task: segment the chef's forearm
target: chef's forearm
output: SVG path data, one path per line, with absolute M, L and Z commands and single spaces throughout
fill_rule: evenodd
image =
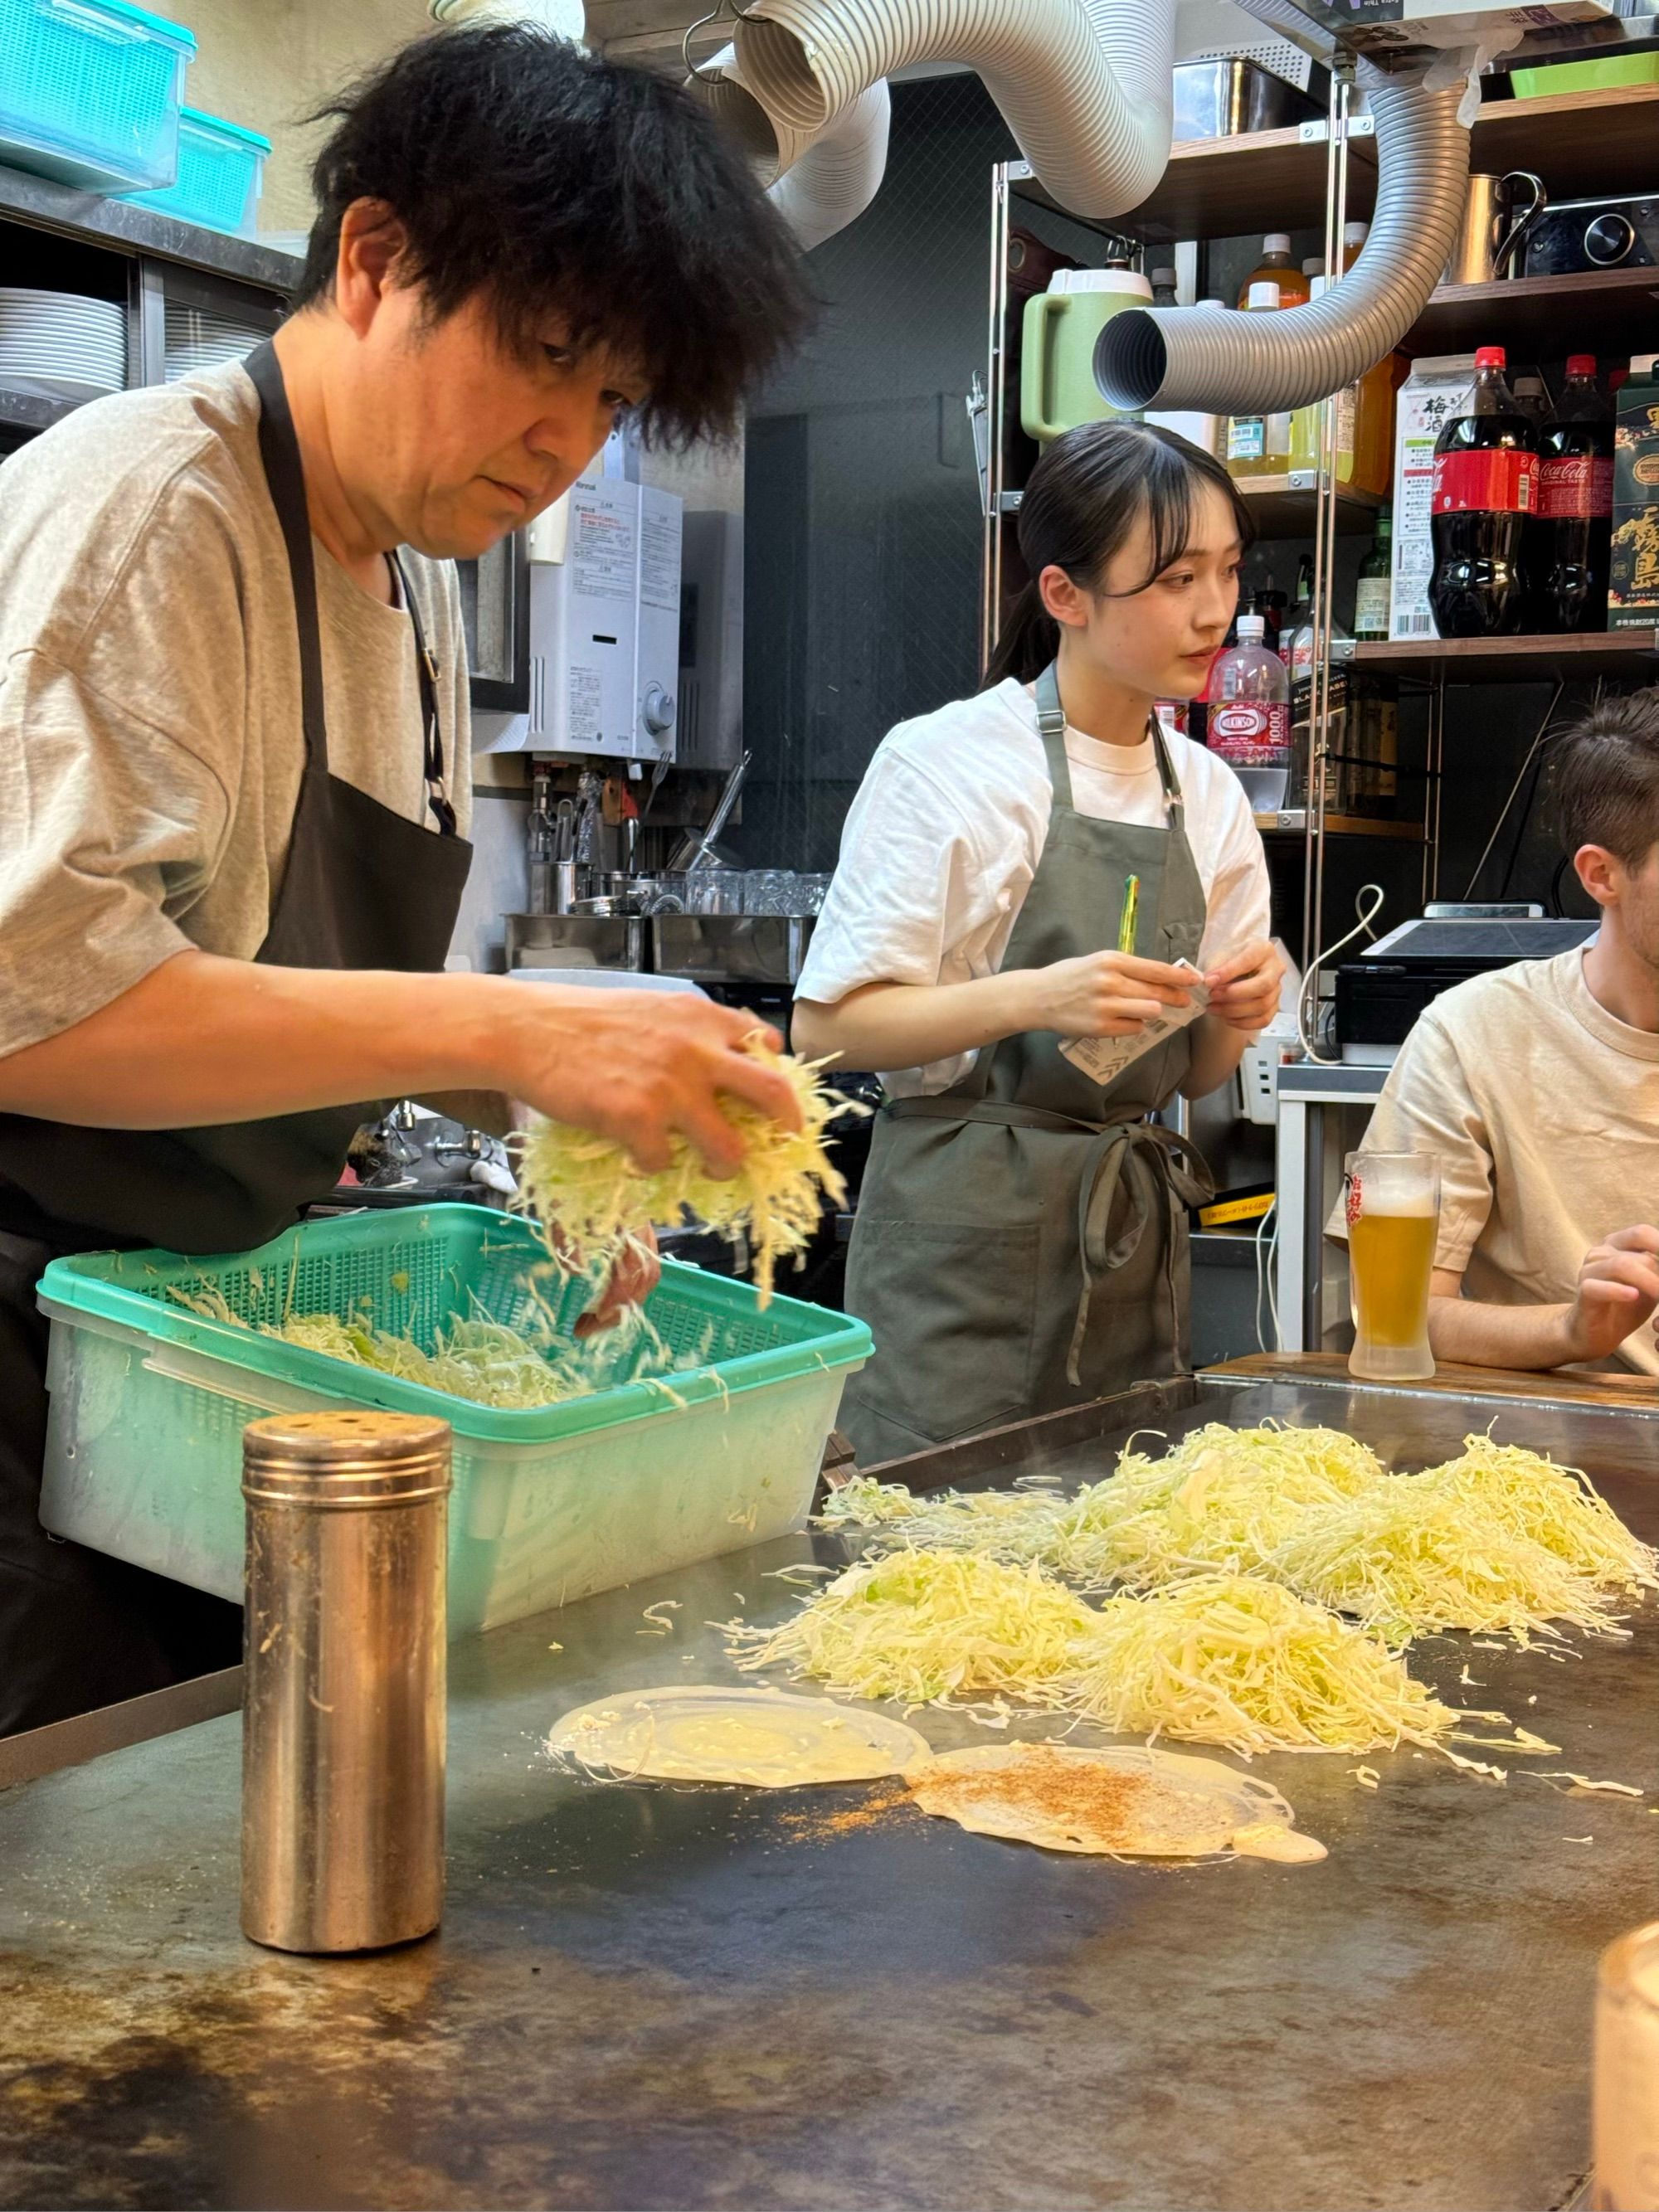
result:
M 1571 1304 L 1507 1306 L 1480 1303 L 1457 1296 L 1433 1295 L 1429 1303 L 1429 1338 L 1434 1358 L 1446 1362 L 1539 1371 L 1554 1369 L 1583 1356 L 1571 1347 L 1570 1325 L 1574 1310 Z
M 1191 1058 L 1188 1071 L 1180 1087 L 1182 1095 L 1190 1100 L 1201 1098 L 1220 1088 L 1235 1074 L 1249 1039 L 1245 1034 L 1206 1012 L 1191 1025 Z
M 187 951 L 167 961 L 114 1001 L 56 1036 L 0 1059 L 0 1110 L 102 1127 L 165 1128 L 244 1121 L 318 1108 L 435 1091 L 512 1088 L 518 1027 L 529 1006 L 528 988 L 496 977 L 283 969 Z
M 792 1016 L 791 1041 L 795 1052 L 811 1059 L 832 1058 L 848 1068 L 884 1071 L 922 1066 L 982 1048 L 1036 1024 L 1033 1018 L 1032 987 L 1037 971 L 1018 970 L 956 984 L 929 987 L 894 984 L 868 984 L 833 1005 L 799 1000 Z

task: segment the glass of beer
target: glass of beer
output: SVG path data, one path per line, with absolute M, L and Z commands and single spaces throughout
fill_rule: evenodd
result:
M 1601 1960 L 1595 2010 L 1594 2085 L 1594 2177 L 1591 2202 L 1596 2212 L 1650 2212 L 1659 2204 L 1659 1922 L 1632 1931 L 1607 1948 Z
M 1380 1381 L 1426 1380 L 1436 1373 L 1428 1340 L 1428 1307 L 1440 1204 L 1439 1166 L 1423 1154 L 1363 1152 L 1349 1154 L 1346 1161 L 1346 1212 L 1349 1237 L 1351 1291 L 1356 1338 L 1348 1368 L 1355 1376 Z

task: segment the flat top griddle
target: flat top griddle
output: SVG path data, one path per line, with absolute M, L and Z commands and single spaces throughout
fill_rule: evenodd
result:
M 1347 1757 L 1258 1761 L 1331 1856 L 1309 1869 L 1243 1863 L 1178 1870 L 1052 1856 L 956 1831 L 866 1790 L 784 1794 L 584 1785 L 538 1765 L 536 1746 L 557 1713 L 617 1687 L 727 1677 L 714 1620 L 781 1619 L 799 1594 L 769 1576 L 793 1561 L 845 1557 L 838 1540 L 803 1537 L 739 1553 L 458 1645 L 453 1650 L 448 1906 L 441 1936 L 404 1952 L 342 1961 L 289 1960 L 246 1945 L 237 1931 L 238 1723 L 218 1718 L 0 1794 L 0 2203 L 7 2205 L 925 2207 L 1551 2208 L 1571 2200 L 1585 2172 L 1593 1967 L 1604 1944 L 1655 1911 L 1659 1855 L 1659 1610 L 1625 1644 L 1580 1644 L 1565 1663 L 1450 1638 L 1417 1648 L 1414 1667 L 1455 1699 L 1499 1706 L 1565 1747 L 1557 1765 L 1639 1784 L 1648 1800 L 1567 1799 L 1534 1780 L 1489 1785 L 1410 1751 L 1371 1757 L 1382 1790 L 1358 1789 Z M 1179 1431 L 1211 1417 L 1335 1420 L 1413 1466 L 1442 1455 L 1477 1425 L 1588 1465 L 1633 1527 L 1659 1537 L 1659 1427 L 1650 1415 L 1305 1385 L 1232 1383 L 1152 1391 L 1020 1451 L 1015 1431 L 988 1448 L 996 1474 L 1101 1474 L 1131 1425 Z M 920 1716 L 937 1746 L 992 1741 L 964 1715 Z M 643 1607 L 678 1599 L 672 1637 L 641 1635 Z

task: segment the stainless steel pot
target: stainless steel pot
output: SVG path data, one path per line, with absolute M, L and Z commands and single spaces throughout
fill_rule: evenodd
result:
M 1312 70 L 1310 91 L 1298 90 L 1283 78 L 1246 59 L 1230 58 L 1182 64 L 1174 70 L 1174 139 L 1177 142 L 1236 136 L 1287 127 L 1323 113 L 1328 95 L 1328 73 L 1316 65 Z

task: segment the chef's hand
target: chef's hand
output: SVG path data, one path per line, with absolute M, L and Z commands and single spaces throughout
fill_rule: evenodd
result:
M 1053 1030 L 1070 1038 L 1134 1035 L 1164 1008 L 1190 1006 L 1194 975 L 1172 965 L 1115 951 L 1106 951 L 1060 962 L 1028 973 L 1033 1013 L 1026 1026 Z
M 669 1164 L 674 1135 L 684 1136 L 716 1176 L 732 1175 L 741 1163 L 744 1145 L 718 1103 L 723 1097 L 744 1102 L 792 1130 L 800 1127 L 799 1105 L 787 1079 L 742 1049 L 744 1039 L 759 1036 L 777 1050 L 779 1036 L 748 1013 L 722 1007 L 699 995 L 627 992 L 595 993 L 579 989 L 522 991 L 523 1012 L 515 1006 L 511 1036 L 503 1042 L 514 1066 L 506 1073 L 512 1095 L 544 1115 L 620 1142 L 643 1172 L 653 1172 Z
M 1208 1012 L 1231 1028 L 1252 1034 L 1263 1030 L 1278 1012 L 1285 963 L 1270 940 L 1255 940 L 1204 976 L 1209 996 Z
M 1607 1357 L 1653 1316 L 1659 1305 L 1659 1228 L 1643 1224 L 1616 1231 L 1588 1254 L 1579 1273 L 1576 1298 L 1565 1320 L 1568 1359 L 1582 1361 Z
M 595 1305 L 577 1321 L 574 1333 L 579 1340 L 614 1328 L 628 1308 L 641 1304 L 660 1281 L 661 1267 L 654 1231 L 647 1230 L 642 1239 L 630 1245 L 620 1255 Z

